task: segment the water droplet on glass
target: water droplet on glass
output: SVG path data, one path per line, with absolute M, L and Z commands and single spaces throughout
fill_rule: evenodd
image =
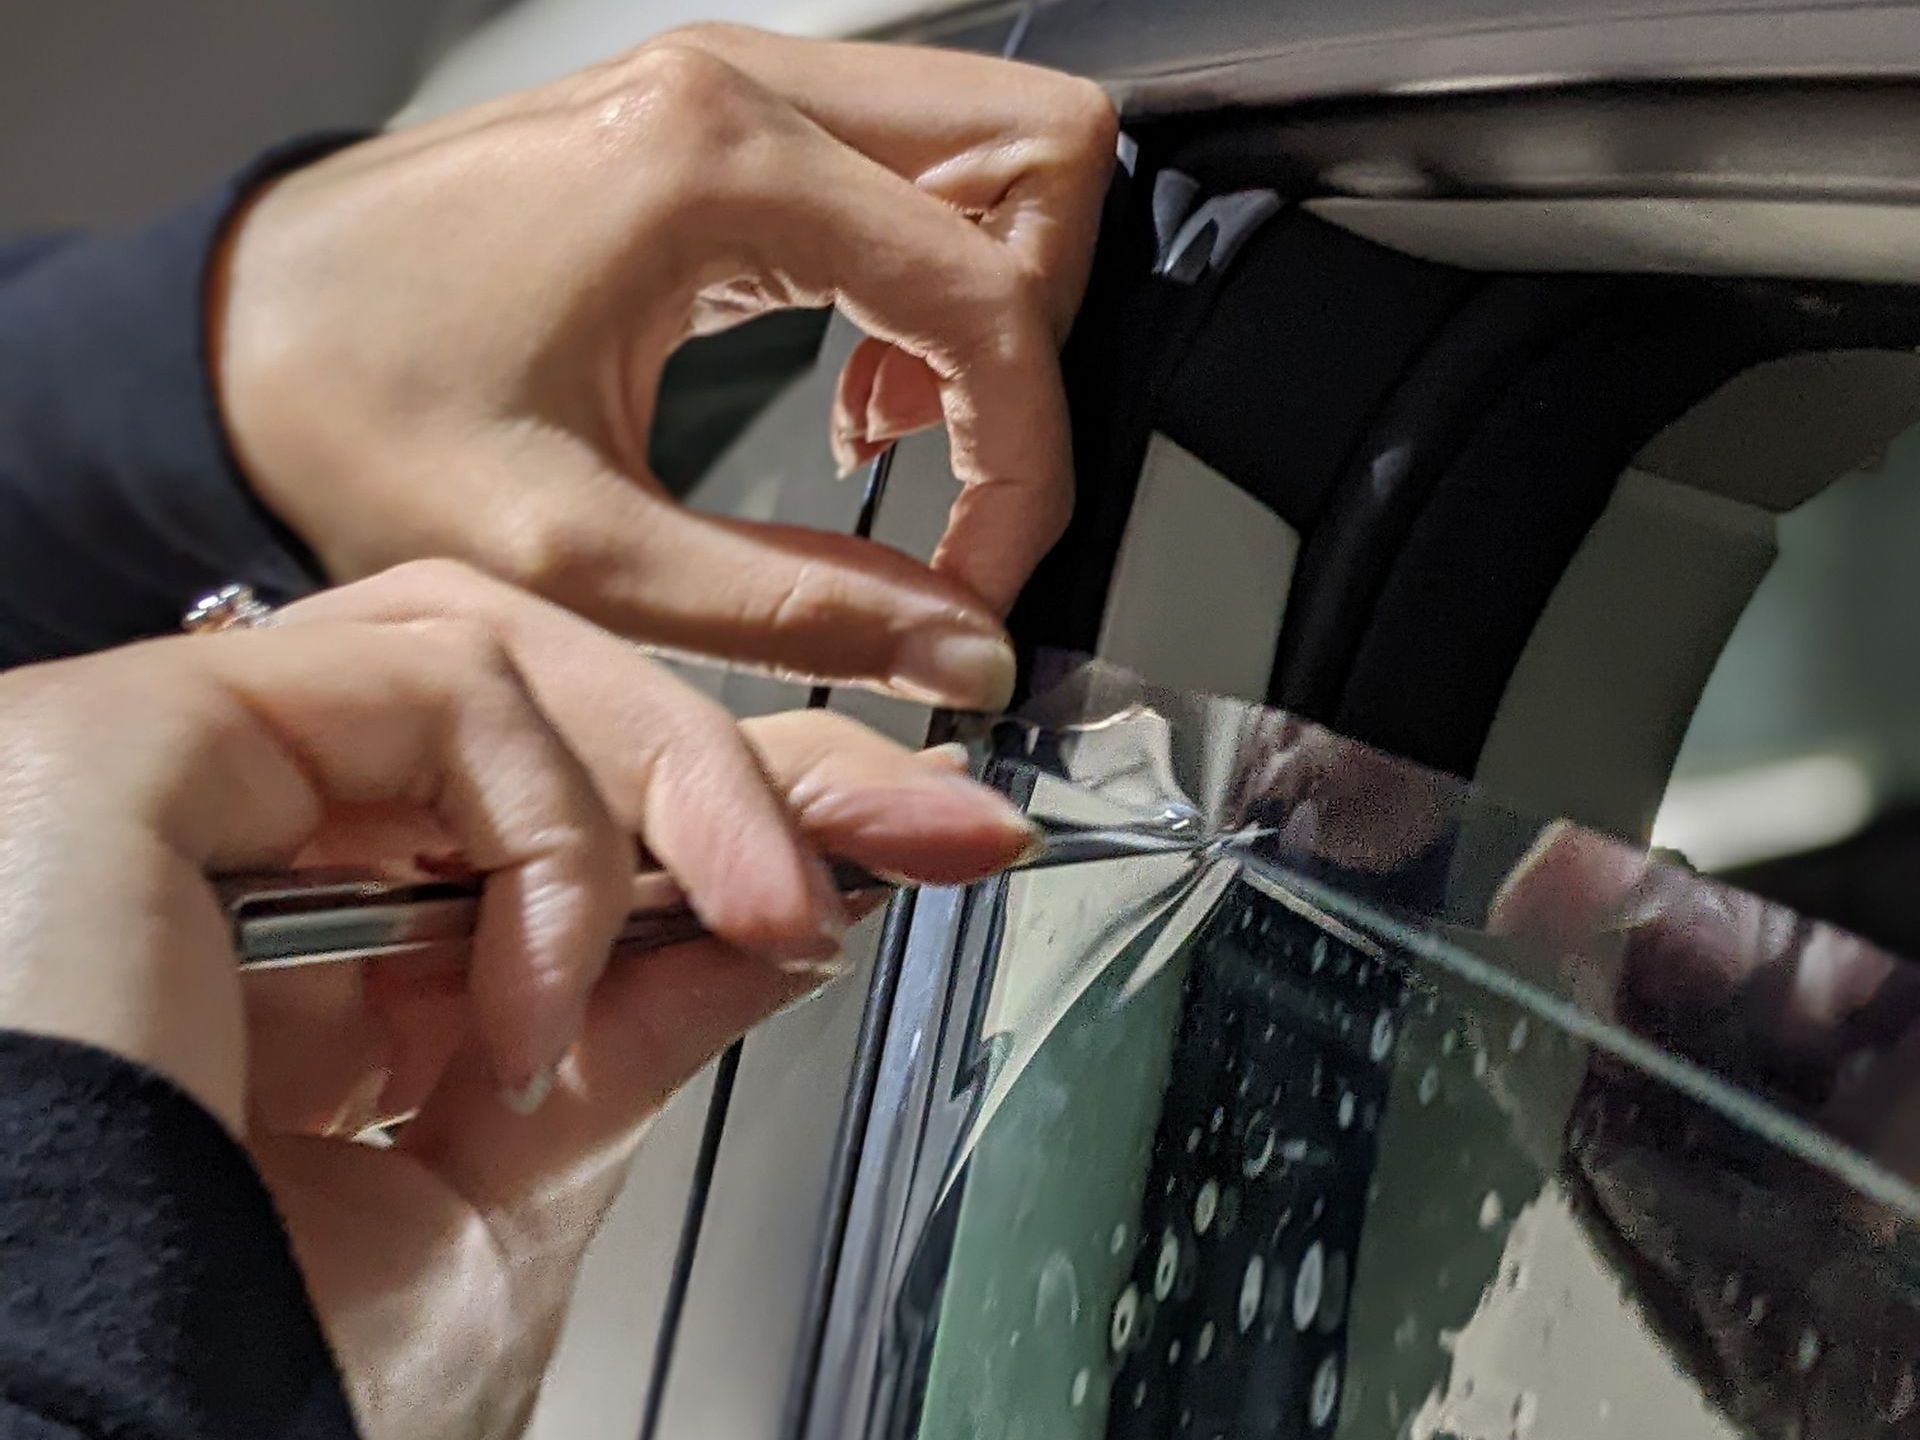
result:
M 1222 1129 L 1225 1119 L 1225 1112 L 1223 1107 L 1216 1107 L 1210 1119 L 1209 1128 L 1211 1132 L 1217 1133 Z
M 1317 1323 L 1322 1332 L 1331 1333 L 1336 1330 L 1344 1319 L 1349 1285 L 1349 1263 L 1345 1252 L 1335 1250 L 1326 1263 L 1326 1273 L 1317 1314 Z
M 1219 1205 L 1219 1212 L 1215 1227 L 1219 1235 L 1224 1237 L 1230 1236 L 1236 1231 L 1240 1217 L 1240 1193 L 1235 1187 L 1229 1186 L 1222 1190 Z
M 1418 1322 L 1410 1311 L 1401 1321 L 1393 1333 L 1393 1344 L 1396 1349 L 1405 1350 L 1412 1348 L 1418 1337 Z
M 1073 1408 L 1079 1408 L 1084 1404 L 1090 1387 L 1090 1371 L 1083 1366 L 1076 1374 L 1072 1382 L 1070 1398 Z
M 1180 1241 L 1169 1227 L 1164 1231 L 1156 1262 L 1153 1286 L 1154 1298 L 1159 1301 L 1164 1301 L 1172 1291 L 1178 1274 L 1180 1258 Z
M 1117 1256 L 1123 1253 L 1126 1246 L 1129 1234 L 1128 1227 L 1124 1224 L 1119 1224 L 1114 1227 L 1110 1237 L 1109 1244 L 1110 1254 Z
M 1803 1373 L 1811 1371 L 1819 1359 L 1821 1348 L 1819 1336 L 1813 1330 L 1806 1330 L 1799 1338 L 1794 1361 L 1796 1369 Z
M 1440 1051 L 1443 1056 L 1450 1056 L 1454 1054 L 1458 1043 L 1457 1034 L 1449 1028 L 1442 1036 L 1440 1043 Z
M 1529 1020 L 1523 1016 L 1515 1021 L 1509 1033 L 1508 1044 L 1511 1051 L 1517 1052 L 1523 1049 L 1526 1044 L 1529 1034 Z
M 1437 1070 L 1431 1066 L 1426 1069 L 1419 1082 L 1417 1094 L 1420 1105 L 1429 1105 L 1438 1094 L 1440 1081 Z
M 1242 1172 L 1249 1180 L 1259 1178 L 1268 1168 L 1274 1156 L 1276 1145 L 1276 1138 L 1269 1119 L 1263 1111 L 1258 1113 L 1249 1121 L 1245 1153 L 1242 1162 Z
M 1265 1277 L 1265 1261 L 1261 1255 L 1255 1254 L 1249 1258 L 1243 1279 L 1239 1297 L 1237 1318 L 1240 1332 L 1245 1333 L 1251 1328 L 1259 1312 Z
M 1217 1333 L 1213 1322 L 1208 1321 L 1202 1327 L 1197 1336 L 1195 1351 L 1195 1363 L 1207 1361 L 1212 1351 Z
M 1756 1296 L 1751 1302 L 1748 1308 L 1748 1323 L 1756 1327 L 1764 1320 L 1769 1308 L 1768 1300 L 1763 1296 Z
M 1476 1050 L 1472 1056 L 1470 1064 L 1472 1073 L 1475 1078 L 1484 1078 L 1488 1069 L 1488 1060 L 1484 1050 Z
M 1369 1049 L 1370 1058 L 1376 1063 L 1384 1060 L 1392 1049 L 1394 1038 L 1394 1028 L 1391 1015 L 1383 1010 L 1376 1017 L 1370 1034 Z
M 1178 1365 L 1182 1352 L 1182 1344 L 1176 1337 L 1169 1345 L 1167 1352 L 1167 1361 L 1170 1366 Z
M 1336 1117 L 1339 1127 L 1344 1130 L 1351 1127 L 1355 1111 L 1355 1098 L 1351 1091 L 1343 1091 L 1339 1098 Z
M 1310 971 L 1317 974 L 1326 962 L 1328 954 L 1328 942 L 1324 935 L 1316 938 L 1310 953 Z
M 1314 1374 L 1310 1389 L 1308 1409 L 1310 1423 L 1315 1428 L 1324 1428 L 1331 1422 L 1337 1405 L 1339 1393 L 1339 1371 L 1337 1355 L 1328 1354 L 1321 1361 Z
M 1302 1258 L 1294 1283 L 1291 1314 L 1296 1330 L 1304 1332 L 1312 1324 L 1321 1303 L 1325 1279 L 1325 1253 L 1321 1242 L 1316 1240 L 1310 1246 Z
M 1034 1307 L 1034 1324 L 1046 1325 L 1057 1317 L 1059 1323 L 1078 1325 L 1081 1314 L 1081 1299 L 1077 1273 L 1070 1257 L 1065 1250 L 1056 1250 L 1048 1258 L 1041 1270 L 1036 1289 Z
M 1203 1138 L 1202 1132 L 1199 1127 L 1194 1127 L 1188 1134 L 1186 1142 L 1186 1149 L 1188 1154 L 1197 1153 Z
M 1130 1283 L 1117 1299 L 1110 1321 L 1110 1342 L 1112 1350 L 1117 1353 L 1124 1352 L 1132 1342 L 1138 1317 L 1140 1299 L 1138 1289 Z
M 1500 1222 L 1503 1215 L 1503 1204 L 1497 1191 L 1490 1190 L 1483 1198 L 1479 1210 L 1478 1219 L 1479 1227 L 1484 1231 L 1494 1229 Z
M 1143 1380 L 1136 1383 L 1132 1397 L 1132 1403 L 1135 1410 L 1144 1408 L 1147 1393 L 1147 1383 Z
M 1209 1179 L 1201 1187 L 1196 1197 L 1193 1212 L 1193 1227 L 1197 1236 L 1205 1236 L 1211 1227 L 1218 1210 L 1219 1188 L 1214 1180 Z
M 1538 1404 L 1536 1396 L 1531 1391 L 1521 1391 L 1516 1398 L 1511 1411 L 1512 1429 L 1515 1436 L 1522 1436 L 1531 1429 L 1537 1416 Z
M 1920 1387 L 1912 1370 L 1908 1369 L 1902 1372 L 1897 1379 L 1886 1412 L 1886 1419 L 1896 1422 L 1903 1419 L 1913 1410 L 1916 1399 L 1920 1397 Z

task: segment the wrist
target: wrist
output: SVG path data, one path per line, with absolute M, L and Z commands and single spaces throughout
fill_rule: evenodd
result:
M 209 247 L 201 277 L 200 312 L 203 377 L 220 430 L 228 464 L 282 547 L 315 584 L 326 581 L 325 568 L 301 515 L 287 503 L 286 488 L 262 435 L 263 427 L 252 417 L 257 387 L 242 385 L 237 369 L 252 363 L 238 337 L 253 302 L 242 298 L 242 244 L 258 230 L 262 212 L 292 177 L 364 138 L 359 134 L 332 133 L 302 137 L 267 150 L 230 182 L 230 202 Z

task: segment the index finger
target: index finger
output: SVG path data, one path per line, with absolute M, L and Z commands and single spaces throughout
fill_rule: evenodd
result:
M 1044 291 L 1009 251 L 947 205 L 819 130 L 798 124 L 740 174 L 733 199 L 737 241 L 756 268 L 785 278 L 794 295 L 836 305 L 865 331 L 924 361 L 934 377 L 950 439 L 952 472 L 963 486 L 933 564 L 1003 610 L 1063 530 L 1073 503 L 1069 435 L 1056 343 Z

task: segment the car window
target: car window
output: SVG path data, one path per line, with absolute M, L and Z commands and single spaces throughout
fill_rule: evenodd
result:
M 1186 763 L 1128 771 L 1245 776 L 1247 756 L 1325 755 L 1324 776 L 1367 776 L 1342 817 L 1323 788 L 1317 827 L 1191 874 L 1162 859 L 1019 876 L 970 893 L 918 962 L 944 952 L 954 967 L 928 985 L 930 1023 L 896 1014 L 901 1056 L 940 1051 L 909 1112 L 925 1126 L 870 1120 L 875 1173 L 902 1186 L 904 1223 L 858 1231 L 908 1239 L 843 1301 L 874 1322 L 872 1405 L 838 1433 L 888 1440 L 1037 1440 L 1042 1437 L 1637 1437 L 1701 1440 L 1900 1434 L 1914 1412 L 1920 1343 L 1919 1194 L 1883 1128 L 1906 1083 L 1882 1065 L 1906 1027 L 1915 972 L 1887 955 L 1676 870 L 1658 869 L 1661 919 L 1587 907 L 1593 887 L 1535 890 L 1574 836 L 1598 872 L 1629 863 L 1632 851 L 1557 824 L 1543 827 L 1451 782 L 1270 714 L 1222 733 L 1219 716 L 1253 710 L 1210 701 L 1204 718 L 1171 722 L 1176 752 L 1198 724 L 1229 744 L 1188 744 Z M 1854 994 L 1817 1024 L 1780 1002 L 1782 975 Z M 1028 775 L 1036 810 L 1059 797 Z
M 1920 569 L 1913 564 L 1913 537 L 1920 532 L 1920 431 L 1908 431 L 1869 463 L 1778 518 L 1776 559 L 1729 639 L 1695 711 L 1655 828 L 1656 843 L 1673 847 L 1702 868 L 1888 943 L 1903 953 L 1920 953 L 1920 910 L 1912 900 L 1920 840 L 1920 684 L 1914 624 L 1920 613 Z

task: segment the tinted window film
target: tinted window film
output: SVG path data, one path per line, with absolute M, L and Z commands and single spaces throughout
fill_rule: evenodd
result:
M 1915 1159 L 1903 1138 L 1920 986 L 1911 967 L 1872 946 L 1572 827 L 1524 818 L 1465 788 L 1270 711 L 1152 692 L 1084 673 L 1039 725 L 1002 738 L 997 770 L 1031 788 L 1033 809 L 1094 817 L 1189 805 L 1215 839 L 1194 854 L 1015 876 L 928 910 L 934 946 L 953 966 L 927 993 L 929 1025 L 902 1016 L 896 1063 L 919 1056 L 918 1099 L 876 1126 L 866 1195 L 894 1191 L 888 1255 L 838 1299 L 869 1328 L 869 1348 L 846 1347 L 850 1433 L 892 1437 L 1377 1436 L 1855 1436 L 1906 1433 L 1914 1425 L 1920 1330 Z

